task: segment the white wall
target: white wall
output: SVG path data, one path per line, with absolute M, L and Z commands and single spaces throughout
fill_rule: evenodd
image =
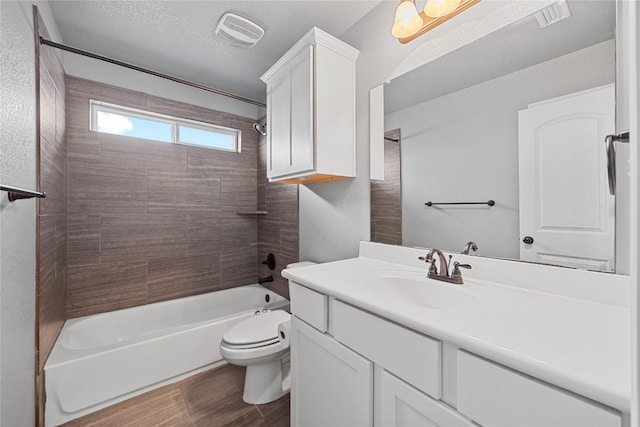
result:
M 36 200 L 20 200 L 9 204 L 6 193 L 2 192 L 0 198 L 0 424 L 4 426 L 29 426 L 35 424 L 35 361 L 36 217 Z M 36 189 L 35 77 L 32 2 L 1 1 L 0 6 L 0 94 L 0 119 L 2 131 L 0 135 L 0 183 Z M 36 2 L 53 38 L 58 38 L 58 33 L 46 3 Z
M 96 60 L 75 54 L 65 52 L 64 57 L 65 70 L 68 75 L 112 85 L 186 103 L 250 118 L 256 120 L 265 115 L 266 110 L 261 107 L 227 97 L 208 92 L 188 86 L 108 63 Z
M 400 128 L 402 137 L 402 179 L 403 245 L 441 248 L 459 252 L 469 240 L 478 243 L 480 255 L 519 258 L 518 169 L 518 131 L 517 112 L 527 108 L 528 104 L 613 82 L 615 77 L 615 42 L 611 40 L 427 102 L 385 116 L 385 131 Z M 497 201 L 495 206 L 432 208 L 423 206 L 426 201 L 485 201 L 491 199 Z

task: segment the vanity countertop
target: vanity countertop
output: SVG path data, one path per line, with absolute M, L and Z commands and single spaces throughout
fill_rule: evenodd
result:
M 427 269 L 387 262 L 362 256 L 355 258 L 282 271 L 283 276 L 295 282 L 391 320 L 417 331 L 451 343 L 517 370 L 625 412 L 629 413 L 631 388 L 630 377 L 630 312 L 628 308 L 470 278 L 465 278 L 465 284 L 461 286 L 430 280 L 429 286 L 454 287 L 464 300 L 475 301 L 469 306 L 462 305 L 453 309 L 430 308 L 414 304 L 414 299 L 395 297 L 389 292 L 381 292 L 367 279 L 382 275 L 393 276 L 395 272 L 425 276 Z

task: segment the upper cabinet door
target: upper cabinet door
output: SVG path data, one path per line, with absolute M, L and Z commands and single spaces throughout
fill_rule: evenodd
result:
M 268 176 L 276 175 L 284 173 L 288 170 L 291 164 L 290 154 L 291 132 L 291 81 L 289 73 L 286 72 L 268 88 L 268 115 L 267 119 L 268 139 Z
M 288 67 L 280 72 L 279 78 L 268 87 L 268 99 L 269 115 L 268 119 L 269 161 L 268 177 L 271 178 L 306 172 L 314 169 L 313 101 L 313 46 L 309 46 L 292 59 Z
M 309 46 L 298 55 L 293 61 L 290 73 L 291 83 L 291 125 L 290 166 L 289 173 L 294 174 L 314 170 L 314 160 L 313 97 L 313 83 L 314 79 L 313 72 L 313 46 Z
M 605 135 L 614 133 L 614 85 L 609 85 L 536 104 L 519 112 L 519 148 L 521 259 L 595 270 L 612 271 L 614 266 L 614 237 L 615 197 L 609 195 L 606 166 Z

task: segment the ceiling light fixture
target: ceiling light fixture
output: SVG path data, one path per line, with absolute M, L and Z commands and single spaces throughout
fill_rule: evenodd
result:
M 427 0 L 422 11 L 419 14 L 416 5 L 415 0 L 401 0 L 396 10 L 396 15 L 392 31 L 392 35 L 397 38 L 403 44 L 411 41 L 469 8 L 481 0 Z
M 425 15 L 433 18 L 437 18 L 448 15 L 456 9 L 460 4 L 462 0 L 427 0 L 424 7 L 424 11 Z
M 395 21 L 392 30 L 392 35 L 397 38 L 401 39 L 402 38 L 408 37 L 416 33 L 423 25 L 423 20 L 419 15 L 415 4 L 415 0 L 402 0 L 396 10 Z

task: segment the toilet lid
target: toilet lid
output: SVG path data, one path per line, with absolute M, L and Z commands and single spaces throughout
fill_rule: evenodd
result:
M 223 340 L 228 343 L 236 345 L 249 344 L 272 340 L 278 336 L 278 325 L 291 319 L 290 314 L 282 310 L 275 311 L 267 312 L 253 315 L 234 326 L 226 330 L 223 334 Z

